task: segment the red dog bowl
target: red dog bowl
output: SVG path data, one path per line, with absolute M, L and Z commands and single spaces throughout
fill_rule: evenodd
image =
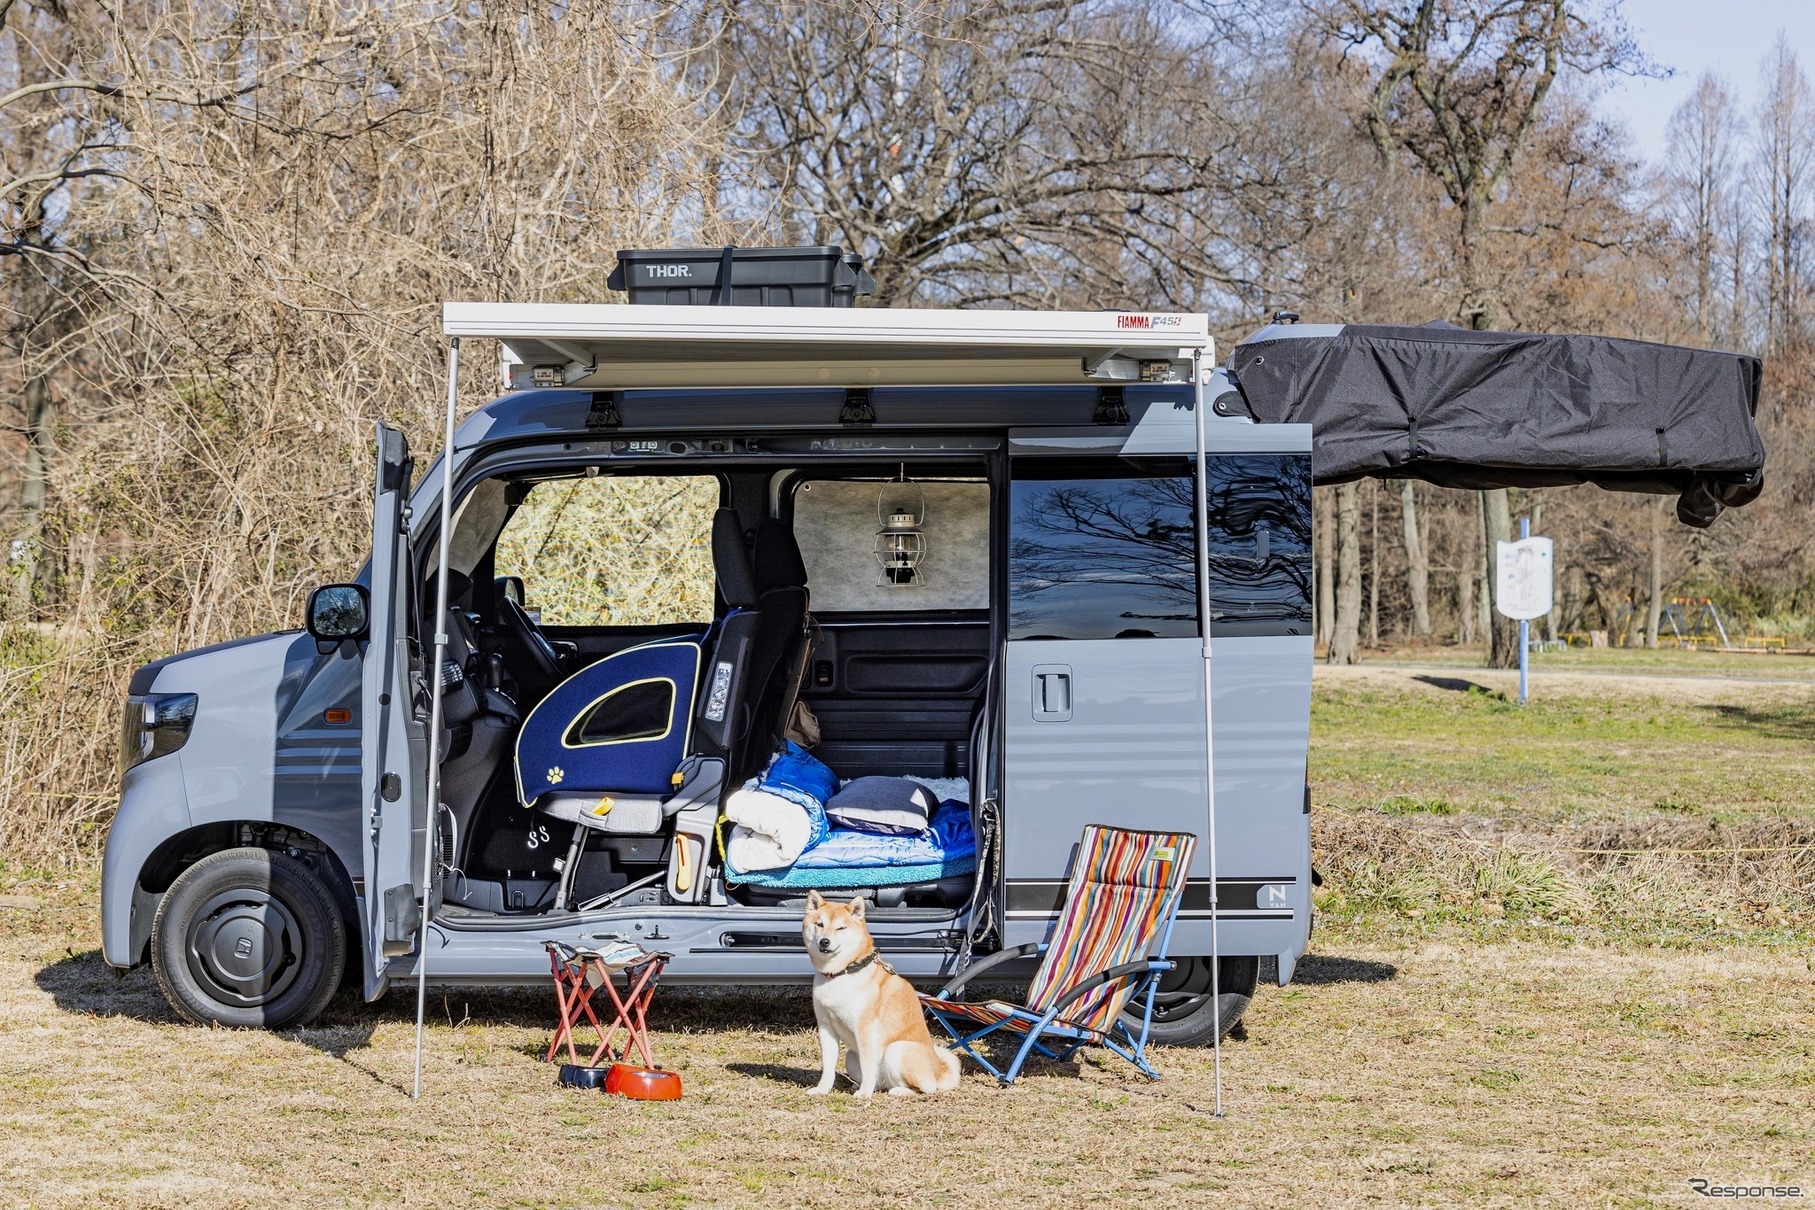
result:
M 656 1068 L 649 1068 L 616 1062 L 607 1070 L 604 1092 L 638 1100 L 676 1100 L 681 1098 L 682 1092 L 681 1080 L 677 1073 Z

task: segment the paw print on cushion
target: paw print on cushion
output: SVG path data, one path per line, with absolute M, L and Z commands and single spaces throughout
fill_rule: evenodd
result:
M 547 779 L 551 785 L 556 785 L 560 784 L 564 777 L 564 770 L 558 766 L 550 768 L 547 772 Z

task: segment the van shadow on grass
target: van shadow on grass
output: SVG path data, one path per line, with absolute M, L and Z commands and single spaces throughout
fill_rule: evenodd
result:
M 41 967 L 33 976 L 35 984 L 50 996 L 59 1010 L 75 1015 L 100 1018 L 123 1017 L 148 1024 L 177 1024 L 180 1020 L 162 996 L 149 964 L 123 974 L 106 964 L 99 948 L 76 953 L 73 948 L 64 950 L 67 956 Z
M 149 963 L 122 974 L 106 964 L 98 948 L 78 953 L 70 949 L 65 956 L 38 969 L 33 978 L 38 987 L 50 995 L 57 1009 L 78 1017 L 123 1018 L 145 1024 L 200 1030 L 205 1028 L 185 1021 L 165 1001 Z M 346 985 L 317 1020 L 306 1028 L 276 1032 L 277 1036 L 296 1041 L 374 1074 L 348 1058 L 351 1052 L 368 1047 L 378 1020 L 359 996 L 356 985 Z
M 756 1080 L 808 1089 L 817 1086 L 821 1073 L 817 1066 L 799 1067 L 773 1063 L 731 1062 L 725 1065 L 728 1071 Z M 1029 1058 L 1021 1074 L 1033 1078 L 1079 1079 L 1083 1074 L 1077 1060 L 1059 1061 L 1035 1055 Z M 979 1047 L 998 1068 L 1006 1069 L 1019 1047 L 1021 1036 L 1015 1036 L 1012 1041 L 984 1044 Z M 841 1064 L 835 1091 L 851 1092 L 857 1087 Z M 964 1075 L 980 1072 L 981 1068 L 968 1059 L 962 1059 Z M 946 1039 L 935 1031 L 935 1045 L 945 1045 Z
M 1344 983 L 1377 983 L 1389 981 L 1397 976 L 1398 968 L 1390 963 L 1331 955 L 1307 954 L 1298 961 L 1291 981 L 1296 985 L 1326 985 Z

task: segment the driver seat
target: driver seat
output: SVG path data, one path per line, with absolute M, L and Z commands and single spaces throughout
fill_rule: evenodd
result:
M 604 902 L 574 903 L 574 882 L 589 833 L 660 835 L 669 819 L 686 811 L 716 815 L 727 760 L 746 740 L 760 683 L 753 670 L 762 619 L 757 589 L 734 510 L 722 508 L 713 515 L 712 549 L 719 592 L 729 611 L 705 633 L 659 639 L 620 651 L 566 679 L 549 693 L 524 722 L 518 742 L 518 800 L 574 827 L 556 898 L 557 908 L 581 910 Z

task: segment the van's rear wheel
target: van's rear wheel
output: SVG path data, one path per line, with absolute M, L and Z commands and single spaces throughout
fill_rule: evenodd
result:
M 241 1027 L 283 1028 L 306 1024 L 323 1010 L 336 991 L 344 968 L 347 942 L 344 922 L 331 892 L 306 865 L 286 855 L 257 848 L 240 848 L 210 855 L 184 871 L 164 894 L 152 926 L 152 962 L 159 986 L 174 1009 L 191 1021 Z
M 1219 962 L 1218 996 L 1211 996 L 1211 969 L 1208 957 L 1176 958 L 1177 966 L 1160 978 L 1149 1036 L 1155 1044 L 1183 1046 L 1210 1044 L 1217 1036 L 1225 1036 L 1240 1021 L 1253 997 L 1258 981 L 1258 957 L 1224 957 Z M 1137 1032 L 1140 1024 L 1140 1004 L 1132 1002 L 1123 1019 Z

